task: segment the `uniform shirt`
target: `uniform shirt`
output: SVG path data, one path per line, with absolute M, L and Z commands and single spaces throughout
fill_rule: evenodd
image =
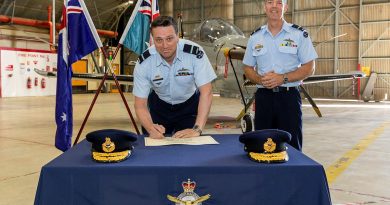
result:
M 295 70 L 303 64 L 316 59 L 318 56 L 314 48 L 310 38 L 305 30 L 291 27 L 293 25 L 284 21 L 281 31 L 277 35 L 273 37 L 271 32 L 268 29 L 267 25 L 262 26 L 261 29 L 254 33 L 249 39 L 243 61 L 244 64 L 250 66 L 257 66 L 257 71 L 261 76 L 268 72 L 273 71 L 276 73 L 281 74 L 287 73 Z M 297 86 L 302 82 L 298 81 L 296 82 L 290 82 L 281 86 L 288 87 Z M 260 84 L 258 87 L 262 87 Z
M 156 93 L 160 99 L 170 104 L 178 104 L 184 102 L 192 96 L 199 87 L 213 81 L 216 77 L 212 67 L 206 55 L 200 46 L 188 40 L 180 39 L 177 46 L 176 56 L 171 66 L 166 62 L 156 50 L 155 46 L 153 46 L 148 49 L 150 56 L 143 60 L 142 62 L 138 61 L 135 67 L 134 76 L 134 82 L 133 93 L 136 97 L 147 98 L 152 88 Z M 187 49 L 190 45 L 192 50 L 198 47 L 199 51 L 194 54 L 183 51 L 185 44 L 187 44 Z

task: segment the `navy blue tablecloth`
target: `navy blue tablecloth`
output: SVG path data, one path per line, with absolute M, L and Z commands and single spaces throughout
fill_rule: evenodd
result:
M 323 167 L 300 152 L 291 147 L 287 150 L 290 157 L 289 162 L 278 164 L 263 164 L 250 161 L 243 150 L 243 146 L 238 140 L 238 135 L 213 135 L 220 145 L 204 145 L 200 146 L 180 145 L 153 147 L 145 147 L 143 138 L 139 139 L 130 158 L 123 162 L 110 164 L 96 163 L 91 158 L 91 145 L 85 140 L 42 167 L 35 199 L 35 205 L 81 205 L 85 204 L 102 205 L 126 204 L 133 205 L 170 205 L 175 204 L 167 199 L 168 194 L 175 197 L 184 192 L 181 183 L 189 179 L 196 182 L 195 193 L 200 196 L 210 194 L 211 198 L 201 204 L 206 205 L 294 205 L 330 205 L 331 201 L 327 181 Z

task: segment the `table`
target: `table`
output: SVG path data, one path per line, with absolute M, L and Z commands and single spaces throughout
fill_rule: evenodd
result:
M 167 199 L 168 194 L 175 197 L 179 196 L 183 191 L 182 182 L 189 179 L 196 182 L 194 193 L 200 196 L 210 194 L 211 198 L 201 203 L 205 205 L 277 205 L 282 204 L 295 205 L 331 205 L 331 200 L 328 186 L 323 166 L 293 148 L 289 146 L 288 153 L 290 157 L 289 162 L 277 164 L 263 164 L 254 162 L 249 159 L 243 149 L 243 145 L 238 140 L 238 135 L 212 135 L 221 144 L 217 145 L 204 145 L 200 146 L 180 145 L 153 147 L 145 147 L 143 137 L 139 138 L 132 155 L 126 161 L 111 164 L 97 163 L 92 160 L 90 151 L 91 147 L 90 143 L 84 140 L 46 165 L 42 167 L 35 199 L 35 205 L 69 205 L 73 204 L 114 205 L 120 204 L 141 205 L 161 205 L 176 204 Z

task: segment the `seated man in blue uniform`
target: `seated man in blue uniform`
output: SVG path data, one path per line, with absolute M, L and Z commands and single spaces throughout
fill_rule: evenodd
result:
M 288 23 L 284 20 L 283 16 L 287 9 L 287 0 L 263 0 L 263 4 L 267 19 L 267 24 L 261 27 L 251 34 L 243 60 L 245 74 L 252 82 L 257 84 L 257 90 L 255 100 L 255 129 L 280 129 L 291 133 L 292 137 L 290 144 L 298 150 L 302 150 L 302 122 L 301 99 L 298 87 L 303 80 L 314 73 L 315 65 L 314 61 L 318 56 L 314 48 L 308 33 L 301 27 L 297 25 Z
M 216 77 L 211 65 L 206 55 L 200 46 L 188 40 L 179 39 L 178 34 L 178 27 L 176 22 L 172 17 L 164 16 L 160 16 L 151 23 L 151 33 L 153 38 L 154 44 L 140 56 L 134 71 L 134 84 L 133 93 L 135 97 L 135 108 L 136 114 L 142 125 L 144 133 L 148 133 L 150 138 L 164 138 L 164 134 L 172 135 L 172 137 L 183 138 L 195 137 L 200 135 L 206 123 L 210 109 L 212 100 L 212 87 L 211 83 Z

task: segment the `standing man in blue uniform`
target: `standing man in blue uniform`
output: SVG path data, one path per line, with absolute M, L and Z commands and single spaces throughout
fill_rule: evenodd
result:
M 153 38 L 154 44 L 140 56 L 135 68 L 134 75 L 134 84 L 133 93 L 135 97 L 135 109 L 137 116 L 143 127 L 143 131 L 148 133 L 150 138 L 164 138 L 164 134 L 173 134 L 173 137 L 182 138 L 195 137 L 200 135 L 206 123 L 210 109 L 212 100 L 212 87 L 211 83 L 216 77 L 211 65 L 206 55 L 200 46 L 188 40 L 179 39 L 177 23 L 172 17 L 164 16 L 160 16 L 151 23 L 151 33 Z
M 264 0 L 263 4 L 267 19 L 267 24 L 261 27 L 251 34 L 247 47 L 243 61 L 245 74 L 252 82 L 256 83 L 258 88 L 256 93 L 255 104 L 256 108 L 255 115 L 255 130 L 271 128 L 284 130 L 290 132 L 292 136 L 290 144 L 298 150 L 302 150 L 302 122 L 301 99 L 298 86 L 301 84 L 302 80 L 313 74 L 315 69 L 315 60 L 318 56 L 314 48 L 308 33 L 302 27 L 288 23 L 284 20 L 283 16 L 287 9 L 287 0 Z

